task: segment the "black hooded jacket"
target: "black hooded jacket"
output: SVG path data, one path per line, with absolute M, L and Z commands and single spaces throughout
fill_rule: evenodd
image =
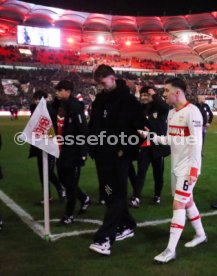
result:
M 98 154 L 104 154 L 106 159 L 110 154 L 114 154 L 120 156 L 127 156 L 131 158 L 137 158 L 137 156 L 141 142 L 142 142 L 136 131 L 144 126 L 144 118 L 143 113 L 142 106 L 139 102 L 134 96 L 130 94 L 130 89 L 123 80 L 116 80 L 117 87 L 112 91 L 102 91 L 97 95 L 95 100 L 92 106 L 92 110 L 89 123 L 89 134 L 98 136 L 102 131 L 106 131 L 106 136 L 113 135 L 118 136 L 122 133 L 127 136 L 123 142 L 119 137 L 117 145 L 109 145 L 106 141 L 105 137 L 102 145 L 89 146 L 89 154 L 94 158 Z M 130 135 L 135 135 L 140 142 L 135 145 L 129 145 L 128 139 Z M 135 138 L 131 140 L 134 144 Z M 110 140 L 114 143 L 114 138 Z
M 168 104 L 164 101 L 160 95 L 156 94 L 152 95 L 153 101 L 147 104 L 143 104 L 143 109 L 145 120 L 145 125 L 150 131 L 155 133 L 159 136 L 163 135 L 164 136 L 166 135 L 167 131 L 167 118 L 169 110 L 170 109 Z M 166 156 L 170 154 L 170 148 L 169 146 L 161 145 L 156 145 L 153 143 L 151 143 L 153 158 L 157 158 L 161 156 Z
M 88 132 L 86 119 L 84 112 L 84 104 L 80 102 L 74 97 L 70 96 L 67 101 L 60 101 L 55 98 L 53 105 L 56 114 L 58 114 L 58 109 L 60 104 L 64 110 L 64 124 L 62 134 L 64 141 L 63 145 L 61 147 L 60 156 L 58 160 L 59 164 L 64 167 L 71 167 L 75 165 L 80 166 L 84 164 L 83 157 L 87 157 L 88 151 L 86 140 Z M 78 136 L 82 137 L 78 142 Z M 57 125 L 55 125 L 55 130 L 57 130 Z M 57 124 L 57 119 L 56 122 Z

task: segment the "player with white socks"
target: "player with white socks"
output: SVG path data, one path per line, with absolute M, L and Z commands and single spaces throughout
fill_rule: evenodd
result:
M 193 200 L 193 190 L 200 172 L 201 166 L 202 134 L 202 117 L 198 108 L 187 101 L 185 96 L 186 88 L 186 84 L 182 79 L 176 78 L 170 78 L 165 83 L 164 92 L 164 96 L 168 104 L 174 106 L 174 109 L 170 110 L 168 117 L 168 127 L 167 136 L 158 136 L 155 134 L 151 137 L 148 131 L 138 131 L 143 138 L 151 139 L 156 144 L 169 144 L 171 147 L 172 176 L 171 183 L 172 193 L 174 197 L 173 206 L 173 215 L 170 228 L 170 238 L 166 249 L 160 254 L 155 257 L 154 260 L 161 263 L 166 263 L 176 258 L 176 247 L 185 225 L 186 216 L 190 221 L 196 233 L 192 241 L 185 244 L 186 247 L 194 247 L 208 240 L 203 228 L 199 212 Z

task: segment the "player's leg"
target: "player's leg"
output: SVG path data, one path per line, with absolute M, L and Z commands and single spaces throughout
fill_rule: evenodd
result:
M 166 249 L 160 254 L 155 257 L 154 260 L 158 262 L 165 263 L 166 263 L 176 258 L 176 249 L 178 242 L 180 238 L 185 225 L 186 211 L 186 205 L 189 200 L 189 198 L 191 194 L 191 192 L 186 192 L 186 183 L 185 177 L 177 177 L 174 175 L 172 175 L 172 192 L 174 196 L 173 207 L 173 215 L 170 228 L 170 235 L 168 244 Z M 191 190 L 188 186 L 187 189 Z
M 196 233 L 196 234 L 193 239 L 189 242 L 185 244 L 185 247 L 194 247 L 202 243 L 207 242 L 207 237 L 204 230 L 201 219 L 201 217 L 193 199 L 193 196 L 188 204 L 187 202 L 186 208 L 186 212 L 187 216 L 190 221 L 192 226 L 194 229 Z

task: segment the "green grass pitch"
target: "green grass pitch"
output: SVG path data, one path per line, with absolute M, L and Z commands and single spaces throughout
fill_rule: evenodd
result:
M 89 251 L 88 247 L 92 240 L 92 233 L 75 237 L 64 238 L 52 243 L 48 243 L 39 237 L 10 210 L 0 201 L 2 215 L 4 220 L 4 228 L 0 235 L 0 276 L 49 275 L 54 276 L 95 275 L 112 276 L 141 275 L 217 275 L 217 216 L 203 217 L 203 222 L 209 239 L 208 243 L 193 249 L 184 248 L 184 243 L 192 238 L 194 233 L 188 222 L 177 249 L 177 261 L 164 265 L 158 265 L 153 262 L 153 257 L 164 249 L 167 244 L 169 232 L 169 224 L 141 228 L 137 228 L 135 237 L 127 240 L 114 243 L 111 256 L 107 257 L 100 256 Z M 35 159 L 28 159 L 29 145 L 19 146 L 15 145 L 13 137 L 16 132 L 22 131 L 28 118 L 21 118 L 17 121 L 12 121 L 7 117 L 0 119 L 0 123 L 3 145 L 0 154 L 0 162 L 4 175 L 4 179 L 0 181 L 0 188 L 18 204 L 36 219 L 43 219 L 43 209 L 33 203 L 42 198 L 42 192 L 37 171 Z M 210 204 L 217 199 L 217 116 L 210 128 L 205 142 L 202 172 L 194 192 L 195 200 L 201 212 L 211 212 Z M 149 171 L 143 192 L 141 209 L 131 211 L 138 222 L 170 218 L 172 214 L 172 200 L 170 190 L 170 159 L 167 158 L 165 168 L 165 184 L 162 196 L 162 203 L 158 206 L 152 205 L 153 189 L 153 181 L 151 169 Z M 104 207 L 96 205 L 98 198 L 98 187 L 94 164 L 91 160 L 87 160 L 86 166 L 82 169 L 80 185 L 93 199 L 93 205 L 85 215 L 75 217 L 80 218 L 103 219 Z M 59 233 L 68 231 L 94 229 L 98 226 L 85 223 L 78 223 L 67 229 L 63 227 L 57 227 L 52 222 L 51 227 L 51 233 Z M 52 188 L 52 196 L 56 199 L 51 206 L 51 218 L 59 218 L 63 213 L 65 205 L 58 202 L 56 191 Z M 131 194 L 131 188 L 129 183 L 129 198 Z

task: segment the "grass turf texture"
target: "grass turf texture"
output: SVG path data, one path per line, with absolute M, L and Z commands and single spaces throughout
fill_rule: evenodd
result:
M 217 216 L 203 218 L 204 225 L 209 238 L 208 244 L 192 249 L 184 248 L 184 243 L 192 238 L 194 233 L 188 222 L 177 249 L 177 260 L 166 265 L 158 265 L 153 262 L 153 257 L 164 249 L 167 244 L 169 232 L 169 224 L 136 229 L 135 237 L 127 240 L 114 243 L 111 256 L 105 257 L 89 252 L 88 247 L 91 242 L 92 234 L 61 239 L 53 243 L 47 243 L 31 231 L 14 213 L 1 202 L 1 210 L 4 220 L 4 228 L 0 235 L 0 276 L 37 275 L 119 275 L 211 275 L 216 275 L 217 271 L 216 255 L 217 241 L 216 227 L 217 223 Z M 3 140 L 3 145 L 0 154 L 0 161 L 5 178 L 0 182 L 0 188 L 16 202 L 36 219 L 43 219 L 43 209 L 33 204 L 43 196 L 37 172 L 36 159 L 27 159 L 29 145 L 19 146 L 15 145 L 13 137 L 16 132 L 22 131 L 28 118 L 21 118 L 17 121 L 11 121 L 7 118 L 0 118 L 1 131 Z M 196 202 L 201 212 L 211 212 L 210 205 L 211 201 L 217 201 L 216 173 L 217 153 L 217 117 L 209 129 L 205 144 L 202 173 L 194 192 Z M 142 205 L 138 210 L 130 210 L 138 222 L 168 218 L 172 216 L 172 200 L 170 192 L 170 159 L 167 157 L 165 168 L 165 186 L 163 190 L 162 203 L 158 206 L 152 204 L 153 190 L 153 181 L 151 169 L 148 174 L 146 184 L 143 190 Z M 98 187 L 94 164 L 90 159 L 82 171 L 80 185 L 92 198 L 95 204 L 98 200 Z M 62 227 L 56 227 L 56 223 L 51 224 L 51 233 L 59 233 L 68 231 L 94 229 L 99 226 L 80 222 L 68 228 Z M 104 207 L 93 204 L 86 214 L 76 217 L 80 218 L 103 219 Z M 58 202 L 56 191 L 52 188 L 52 195 L 56 199 L 51 206 L 51 218 L 59 218 L 63 213 L 65 205 Z M 131 194 L 131 188 L 129 184 L 129 197 Z

